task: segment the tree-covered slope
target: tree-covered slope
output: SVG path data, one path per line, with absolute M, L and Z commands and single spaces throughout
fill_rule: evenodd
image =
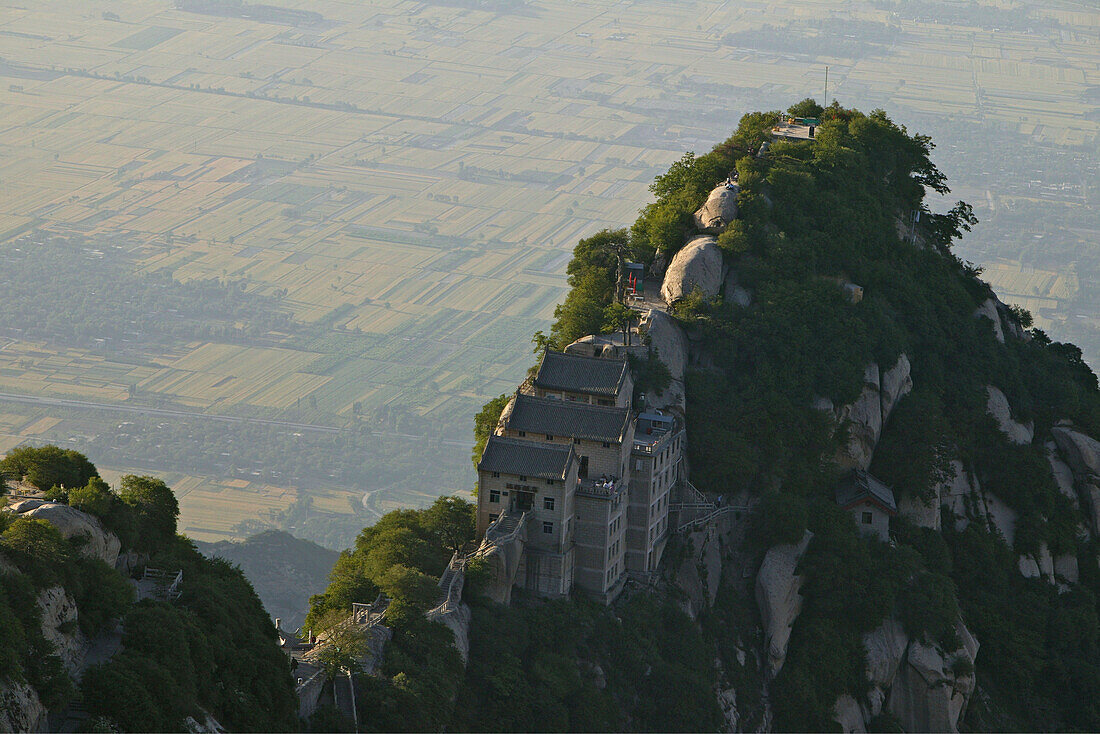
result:
M 7 508 L 0 508 L 0 670 L 1 725 L 17 729 L 64 725 L 68 711 L 70 725 L 117 731 L 186 731 L 188 717 L 203 723 L 210 717 L 233 730 L 296 730 L 296 704 L 288 660 L 275 643 L 275 630 L 256 594 L 239 569 L 221 559 L 205 559 L 185 537 L 176 534 L 177 502 L 170 489 L 156 478 L 124 476 L 117 491 L 110 488 L 83 455 L 53 447 L 14 449 L 0 463 L 0 474 L 24 478 L 45 492 L 48 501 L 11 498 Z M 140 597 L 133 581 L 147 567 L 183 573 L 178 599 Z M 69 711 L 70 703 L 80 703 L 76 713 Z

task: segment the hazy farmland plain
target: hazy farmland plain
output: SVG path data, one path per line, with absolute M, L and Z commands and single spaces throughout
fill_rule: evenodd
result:
M 269 0 L 280 8 L 213 0 L 41 0 L 0 2 L 0 298 L 19 296 L 0 321 L 0 452 L 25 441 L 70 444 L 116 474 L 137 470 L 165 475 L 182 497 L 182 530 L 200 540 L 222 540 L 270 523 L 340 548 L 377 513 L 472 486 L 468 455 L 472 414 L 487 398 L 512 389 L 531 362 L 529 335 L 547 324 L 564 291 L 564 268 L 575 240 L 604 227 L 627 226 L 647 199 L 651 179 L 686 150 L 704 151 L 730 134 L 743 111 L 779 108 L 822 91 L 828 64 L 829 94 L 849 106 L 885 108 L 896 121 L 937 138 L 937 162 L 984 222 L 961 248 L 1008 300 L 1024 304 L 1055 338 L 1074 339 L 1099 366 L 1100 208 L 1100 10 L 1085 2 L 946 2 L 803 0 L 776 2 L 595 2 L 552 0 L 490 3 L 322 0 Z M 104 308 L 99 322 L 47 324 L 46 314 L 59 299 L 84 314 L 90 301 Z M 24 255 L 52 252 L 46 288 Z M 203 305 L 232 302 L 235 310 L 213 329 Z

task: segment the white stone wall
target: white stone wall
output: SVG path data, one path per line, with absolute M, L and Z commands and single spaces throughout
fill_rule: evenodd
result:
M 850 508 L 851 512 L 860 532 L 876 536 L 883 541 L 887 541 L 889 537 L 889 515 L 883 511 L 877 506 L 869 502 L 864 502 Z M 865 522 L 865 513 L 870 515 L 870 523 Z

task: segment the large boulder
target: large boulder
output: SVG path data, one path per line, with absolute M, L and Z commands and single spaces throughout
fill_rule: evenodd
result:
M 661 289 L 662 298 L 670 305 L 682 299 L 698 287 L 706 298 L 712 298 L 718 294 L 723 283 L 724 275 L 723 260 L 721 252 L 717 246 L 715 237 L 708 235 L 700 235 L 688 242 L 673 258 L 666 271 Z
M 723 231 L 738 215 L 737 200 L 739 189 L 736 185 L 728 186 L 724 183 L 712 190 L 705 204 L 694 213 L 694 223 L 698 229 L 716 233 Z
M 19 499 L 9 502 L 5 509 L 16 514 L 23 513 L 49 503 L 48 500 L 36 498 L 29 498 L 27 499 Z
M 53 525 L 65 538 L 87 537 L 80 549 L 83 554 L 103 561 L 114 568 L 121 546 L 119 539 L 113 534 L 105 530 L 98 518 L 64 504 L 52 503 L 45 503 L 20 512 L 20 516 L 45 520 Z
M 1052 430 L 1052 434 L 1063 457 L 1073 472 L 1075 484 L 1082 508 L 1089 519 L 1094 534 L 1100 533 L 1100 442 L 1068 425 L 1057 425 Z
M 766 667 L 772 676 L 776 675 L 784 664 L 792 626 L 801 611 L 803 600 L 800 592 L 804 579 L 795 573 L 797 565 L 813 536 L 808 530 L 798 544 L 774 546 L 768 550 L 756 579 L 755 594 L 765 632 Z
M 1003 392 L 997 388 L 991 385 L 986 388 L 988 396 L 987 403 L 987 412 L 994 418 L 1002 432 L 1007 436 L 1009 440 L 1018 445 L 1030 444 L 1034 436 L 1034 423 L 1029 421 L 1026 425 L 1012 420 L 1009 402 Z

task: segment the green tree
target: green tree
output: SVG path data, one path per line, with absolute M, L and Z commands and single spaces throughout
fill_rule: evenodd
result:
M 474 424 L 474 436 L 475 440 L 471 458 L 476 468 L 480 460 L 486 444 L 496 427 L 501 414 L 511 398 L 509 394 L 502 394 L 484 404 L 479 412 L 475 415 Z
M 62 535 L 52 524 L 44 519 L 17 517 L 0 537 L 0 543 L 26 561 L 30 561 L 39 566 L 52 567 L 61 567 L 69 556 L 68 547 Z
M 806 98 L 787 109 L 789 114 L 794 117 L 803 118 L 815 118 L 820 119 L 825 109 L 812 98 Z
M 121 478 L 119 496 L 121 500 L 136 511 L 138 522 L 139 543 L 148 549 L 156 548 L 169 542 L 174 538 L 179 510 L 178 502 L 173 492 L 162 480 L 148 476 L 126 475 Z
M 630 345 L 630 328 L 638 315 L 635 311 L 621 303 L 615 301 L 604 310 L 604 322 L 601 328 L 601 332 L 622 331 L 624 344 Z
M 458 552 L 463 545 L 474 538 L 476 506 L 462 498 L 450 496 L 444 496 L 436 499 L 424 513 L 424 526 L 437 537 L 440 544 L 454 552 Z
M 92 477 L 99 477 L 96 469 L 84 455 L 74 450 L 65 450 L 53 444 L 43 447 L 21 446 L 10 451 L 4 459 L 0 460 L 0 474 L 10 477 L 19 478 L 25 477 L 28 482 L 42 491 L 47 491 L 56 486 L 69 488 L 85 486 Z
M 394 564 L 385 571 L 379 580 L 379 586 L 391 600 L 391 608 L 395 604 L 406 609 L 422 612 L 427 610 L 439 603 L 441 594 L 437 580 L 419 570 L 400 564 Z
M 108 515 L 117 497 L 110 489 L 109 485 L 103 480 L 97 476 L 90 479 L 87 485 L 68 490 L 68 503 L 75 508 L 102 518 Z

